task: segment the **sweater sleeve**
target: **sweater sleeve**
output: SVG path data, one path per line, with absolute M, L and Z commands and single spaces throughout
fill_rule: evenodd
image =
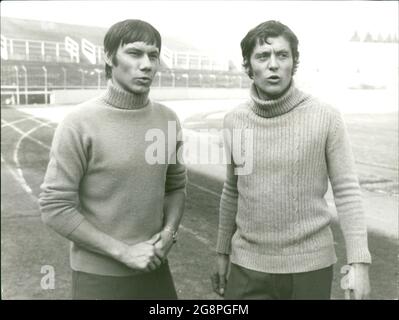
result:
M 71 232 L 77 228 L 84 219 L 84 216 L 78 211 L 79 203 L 79 185 L 86 169 L 87 161 L 87 153 L 82 136 L 77 132 L 78 131 L 65 120 L 57 128 L 54 135 L 50 153 L 50 158 L 46 173 L 41 188 L 42 191 L 39 197 L 39 203 L 43 222 L 61 235 L 67 237 Z
M 365 215 L 363 208 L 360 188 L 355 168 L 355 163 L 350 144 L 346 128 L 341 114 L 337 112 L 331 125 L 327 140 L 326 153 L 329 176 L 333 191 L 335 204 L 337 209 L 339 221 L 345 240 L 348 264 L 355 263 L 371 263 L 371 257 L 368 249 L 367 230 Z
M 231 241 L 236 229 L 236 224 L 235 220 L 237 212 L 238 199 L 237 180 L 237 175 L 235 175 L 235 167 L 232 155 L 231 142 L 232 144 L 232 133 L 226 124 L 227 121 L 225 116 L 223 136 L 224 140 L 224 146 L 226 154 L 227 163 L 226 170 L 226 176 L 221 197 L 219 213 L 219 223 L 216 250 L 217 253 L 227 254 L 231 254 Z
M 173 163 L 169 164 L 167 169 L 165 185 L 165 194 L 168 195 L 175 193 L 181 192 L 186 194 L 186 168 L 183 162 L 183 149 L 182 132 L 180 123 L 177 116 L 175 120 L 176 124 L 176 133 L 177 131 L 176 141 L 177 141 L 175 149 L 172 154 L 172 158 L 177 160 Z

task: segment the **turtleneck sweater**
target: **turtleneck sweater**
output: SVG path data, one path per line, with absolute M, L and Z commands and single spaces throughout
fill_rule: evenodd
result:
M 165 195 L 177 192 L 185 192 L 186 170 L 184 165 L 174 160 L 176 153 L 181 144 L 168 130 L 168 122 L 172 121 L 178 134 L 181 129 L 178 119 L 174 112 L 161 104 L 150 101 L 146 95 L 136 95 L 116 87 L 109 81 L 106 92 L 101 96 L 86 102 L 74 108 L 59 125 L 55 132 L 50 153 L 50 158 L 39 199 L 43 222 L 66 238 L 85 219 L 100 230 L 121 241 L 131 245 L 150 239 L 154 234 L 162 230 L 164 215 L 163 208 Z M 70 263 L 73 270 L 102 275 L 122 276 L 135 274 L 137 272 L 109 257 L 90 251 L 71 241 Z M 165 163 L 149 164 L 146 158 L 146 152 L 149 146 L 154 144 L 155 138 L 145 136 L 153 128 L 157 134 L 163 132 L 165 144 Z
M 296 273 L 317 270 L 334 264 L 337 260 L 332 232 L 330 226 L 333 218 L 325 198 L 329 179 L 331 184 L 340 224 L 345 240 L 347 256 L 347 263 L 371 263 L 371 257 L 368 249 L 367 232 L 360 190 L 349 140 L 342 116 L 338 110 L 301 91 L 292 83 L 289 89 L 282 97 L 272 100 L 261 100 L 254 85 L 250 89 L 250 99 L 227 114 L 224 119 L 224 128 L 230 131 L 249 129 L 253 134 L 253 153 L 238 139 L 225 139 L 225 147 L 231 164 L 227 165 L 227 171 L 220 204 L 218 237 L 216 252 L 230 255 L 231 262 L 252 270 L 269 273 Z M 239 162 L 235 155 L 244 153 L 248 149 L 245 155 L 246 162 L 252 161 L 252 170 L 238 174 L 235 170 Z

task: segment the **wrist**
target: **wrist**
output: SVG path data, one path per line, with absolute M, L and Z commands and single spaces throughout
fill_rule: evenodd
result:
M 168 236 L 168 241 L 169 239 L 174 243 L 178 242 L 177 241 L 177 231 L 173 226 L 167 225 L 163 228 L 163 232 L 167 234 Z
M 128 245 L 127 245 L 124 243 L 120 242 L 115 244 L 111 247 L 110 252 L 111 257 L 118 261 L 123 261 L 123 258 L 128 249 Z

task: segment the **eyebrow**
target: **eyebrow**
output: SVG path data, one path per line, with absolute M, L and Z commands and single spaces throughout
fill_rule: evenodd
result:
M 129 47 L 124 50 L 129 51 L 145 52 L 149 54 L 159 54 L 159 50 L 157 48 L 153 49 L 152 49 L 148 51 L 144 49 L 136 47 Z
M 273 50 L 264 49 L 263 50 L 255 54 L 255 56 L 257 56 L 262 55 L 266 53 L 266 54 L 270 54 L 272 51 Z M 278 54 L 281 53 L 289 53 L 289 50 L 285 49 L 281 49 L 277 50 L 274 50 L 274 52 Z

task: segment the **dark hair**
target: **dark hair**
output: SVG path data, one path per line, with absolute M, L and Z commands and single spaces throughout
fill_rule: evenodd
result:
M 129 19 L 127 20 L 121 21 L 111 26 L 104 38 L 104 53 L 110 57 L 113 64 L 117 65 L 116 56 L 117 51 L 120 46 L 129 43 L 140 41 L 150 44 L 155 44 L 157 48 L 161 51 L 161 37 L 158 31 L 151 25 L 145 21 Z M 112 77 L 112 68 L 107 64 L 105 64 L 105 68 L 106 78 L 108 79 Z
M 267 39 L 270 37 L 275 37 L 282 36 L 289 42 L 290 46 L 293 56 L 293 75 L 297 68 L 299 61 L 298 40 L 296 36 L 292 31 L 292 30 L 285 25 L 277 21 L 271 20 L 262 23 L 257 26 L 249 31 L 246 36 L 242 39 L 241 43 L 241 47 L 243 60 L 243 66 L 251 79 L 253 77 L 252 70 L 250 63 L 250 57 L 255 47 L 258 42 L 261 44 L 267 43 Z

